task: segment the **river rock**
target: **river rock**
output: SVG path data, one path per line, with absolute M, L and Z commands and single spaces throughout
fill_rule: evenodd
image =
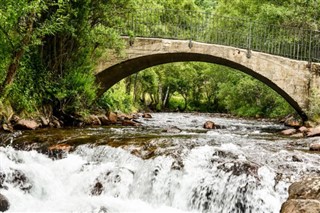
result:
M 133 118 L 131 115 L 123 114 L 124 113 L 120 114 L 117 115 L 118 119 L 123 120 L 132 120 Z
M 98 115 L 98 119 L 99 119 L 102 125 L 109 125 L 111 123 L 107 117 L 106 115 Z
M 299 128 L 299 131 L 303 133 L 305 133 L 309 132 L 309 129 L 307 127 L 303 126 Z
M 141 126 L 141 124 L 133 121 L 131 120 L 123 120 L 122 123 L 123 126 Z
M 4 212 L 8 210 L 10 206 L 10 204 L 8 200 L 4 195 L 0 194 L 0 212 Z
M 292 135 L 296 133 L 298 131 L 295 129 L 287 129 L 280 132 L 284 135 Z
M 258 177 L 258 173 L 259 165 L 249 162 L 241 162 L 233 161 L 235 162 L 230 162 L 224 163 L 218 166 L 217 168 L 222 170 L 226 172 L 232 172 L 233 175 L 238 176 L 242 175 L 243 174 L 250 175 L 256 177 Z
M 293 155 L 292 157 L 292 161 L 295 162 L 303 162 L 302 158 L 296 155 Z
M 18 120 L 16 124 L 14 126 L 15 129 L 22 130 L 33 130 L 39 127 L 39 125 L 36 121 L 27 119 L 21 119 L 19 120 Z
M 56 144 L 51 146 L 48 149 L 48 157 L 54 159 L 60 159 L 64 158 L 66 153 L 70 152 L 72 148 L 73 147 L 67 144 Z
M 102 194 L 104 188 L 101 182 L 97 181 L 95 185 L 94 185 L 92 190 L 91 191 L 91 195 L 97 196 Z
M 301 132 L 298 133 L 290 135 L 292 136 L 290 137 L 297 138 L 301 138 L 305 136 L 305 134 Z
M 206 121 L 203 126 L 203 128 L 208 129 L 215 129 L 215 123 L 211 121 Z
M 309 133 L 306 135 L 309 137 L 319 136 L 320 134 L 320 126 L 318 126 L 314 128 L 311 128 Z
M 132 119 L 139 119 L 140 115 L 139 117 L 139 114 L 132 114 L 131 117 L 132 115 Z
M 292 116 L 291 116 L 287 118 L 286 118 L 284 122 L 284 125 L 291 127 L 301 127 L 302 125 L 301 121 Z
M 109 121 L 112 123 L 110 124 L 116 124 L 118 119 L 117 114 L 113 113 L 114 112 L 109 112 L 107 116 Z
M 296 200 L 292 199 L 287 201 L 282 205 L 280 213 L 319 213 L 320 211 L 320 201 L 316 200 Z
M 152 118 L 152 115 L 149 113 L 145 113 L 141 116 L 144 118 Z
M 162 131 L 162 132 L 173 133 L 179 133 L 183 131 L 179 128 L 177 127 L 170 127 L 168 128 L 167 128 L 163 130 Z
M 319 213 L 320 211 L 320 177 L 312 177 L 301 181 L 293 183 L 289 188 L 289 196 L 287 201 L 283 204 L 281 209 L 281 213 L 299 213 L 303 212 L 308 213 Z
M 320 142 L 313 142 L 315 143 L 311 143 L 309 147 L 309 150 L 312 151 L 320 151 Z
M 4 124 L 3 123 L 2 128 L 4 131 L 12 133 L 13 131 L 13 127 L 9 124 Z
M 97 117 L 99 116 L 93 115 L 89 115 L 86 122 L 88 123 L 86 124 L 100 126 L 101 124 L 101 122 L 99 118 Z
M 61 128 L 61 123 L 58 121 L 60 120 L 54 119 L 49 125 L 56 128 Z
M 8 174 L 8 176 L 6 180 L 6 182 L 13 184 L 16 187 L 18 187 L 23 191 L 27 193 L 29 193 L 33 186 L 32 185 L 30 181 L 27 177 L 22 171 L 18 170 L 14 170 L 12 173 Z
M 49 119 L 43 116 L 40 116 L 40 120 L 43 127 L 47 127 L 48 126 L 50 122 Z
M 291 184 L 289 188 L 289 198 L 287 199 L 315 199 L 320 201 L 320 177 L 311 177 L 304 180 Z

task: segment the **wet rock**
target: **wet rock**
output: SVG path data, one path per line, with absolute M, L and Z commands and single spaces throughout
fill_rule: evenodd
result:
M 306 135 L 305 134 L 300 132 L 301 133 L 298 133 L 291 135 L 291 137 L 296 138 L 302 138 Z
M 292 157 L 292 161 L 295 162 L 303 162 L 302 158 L 297 156 L 298 155 L 293 155 Z
M 61 128 L 62 124 L 62 123 L 58 118 L 54 117 L 53 117 L 52 121 L 48 124 L 50 125 L 48 126 L 56 128 Z
M 104 189 L 104 188 L 101 182 L 98 181 L 93 187 L 93 189 L 91 191 L 91 195 L 97 196 L 101 195 Z
M 140 115 L 139 117 L 139 114 L 132 114 L 131 117 L 132 115 L 132 119 L 139 119 Z
M 218 150 L 214 152 L 213 157 L 217 156 L 217 157 L 225 159 L 225 158 L 234 159 L 234 160 L 238 158 L 238 156 L 231 152 L 219 150 Z
M 8 210 L 10 206 L 10 204 L 8 200 L 4 195 L 0 194 L 0 212 L 4 212 Z
M 5 188 L 4 184 L 6 176 L 6 174 L 0 172 L 0 189 Z
M 283 204 L 281 209 L 281 213 L 299 213 L 303 212 L 310 213 L 319 213 L 320 211 L 320 177 L 311 177 L 298 182 L 293 183 L 289 188 L 289 196 L 287 201 Z
M 208 129 L 215 129 L 215 123 L 211 121 L 206 121 L 203 126 L 203 128 Z
M 149 113 L 145 113 L 141 116 L 144 118 L 152 118 L 152 115 Z
M 179 133 L 183 131 L 179 128 L 177 127 L 172 127 L 162 130 L 162 132 L 173 133 Z
M 107 117 L 108 116 L 103 115 L 99 115 L 98 118 L 100 121 L 102 125 L 109 125 L 111 123 Z
M 12 133 L 13 131 L 13 127 L 9 124 L 4 124 L 3 123 L 2 128 L 4 131 Z
M 249 162 L 226 162 L 228 163 L 224 163 L 218 166 L 217 168 L 222 170 L 226 172 L 232 172 L 233 175 L 238 176 L 242 175 L 243 174 L 250 175 L 256 177 L 258 177 L 258 172 L 259 166 L 256 164 Z
M 67 144 L 55 144 L 57 145 L 53 145 L 48 148 L 48 157 L 54 159 L 61 159 L 65 157 L 67 153 L 69 153 L 71 150 L 72 148 L 73 147 Z
M 281 213 L 319 213 L 320 211 L 320 201 L 316 200 L 296 200 L 292 199 L 287 201 L 282 205 L 280 212 Z
M 318 127 L 312 128 L 309 130 L 311 131 L 307 133 L 307 136 L 310 137 L 320 136 L 320 126 L 316 126 Z
M 179 170 L 179 171 L 183 169 L 184 167 L 184 165 L 182 159 L 177 159 L 174 161 L 173 162 L 171 166 L 171 170 Z
M 36 121 L 27 119 L 21 119 L 19 120 L 18 120 L 16 124 L 14 126 L 15 129 L 20 130 L 33 130 L 39 127 L 39 125 Z
M 301 181 L 293 183 L 289 188 L 289 198 L 287 199 L 315 199 L 320 201 L 320 177 L 312 177 Z
M 307 127 L 303 126 L 299 128 L 299 130 L 301 133 L 305 133 L 309 132 L 309 129 Z
M 134 121 L 130 120 L 123 120 L 122 123 L 123 126 L 141 126 L 141 123 L 138 123 Z
M 118 119 L 117 114 L 113 113 L 114 112 L 109 112 L 107 116 L 109 121 L 110 121 L 111 124 L 116 124 Z
M 316 143 L 311 143 L 309 147 L 309 150 L 312 151 L 320 151 L 320 142 L 314 142 Z
M 298 119 L 293 116 L 289 116 L 291 117 L 287 117 L 284 122 L 285 127 L 286 126 L 293 127 L 301 127 L 302 125 L 302 124 L 301 120 Z
M 41 125 L 44 127 L 50 126 L 49 125 L 50 122 L 49 119 L 44 117 L 45 116 L 40 116 Z
M 117 117 L 118 115 L 118 119 L 123 120 L 131 120 L 134 118 L 130 115 L 124 114 L 118 114 Z
M 90 125 L 100 126 L 101 124 L 101 122 L 99 118 L 97 118 L 99 117 L 95 115 L 91 115 L 89 116 L 88 117 L 86 123 Z
M 32 187 L 32 185 L 29 180 L 23 172 L 18 170 L 14 170 L 11 174 L 8 174 L 8 178 L 7 178 L 6 182 L 10 183 L 14 185 L 14 187 L 19 187 L 22 191 L 27 192 L 29 193 Z
M 295 129 L 287 129 L 280 132 L 284 135 L 292 135 L 296 133 L 298 131 Z

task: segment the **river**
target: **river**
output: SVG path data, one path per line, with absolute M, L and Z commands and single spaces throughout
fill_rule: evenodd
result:
M 318 153 L 310 153 L 305 146 L 311 139 L 294 139 L 281 136 L 278 132 L 285 126 L 272 122 L 229 118 L 225 118 L 210 114 L 155 113 L 151 119 L 140 119 L 143 127 L 107 127 L 68 129 L 53 129 L 24 132 L 11 141 L 20 143 L 45 140 L 58 143 L 78 144 L 74 150 L 58 159 L 33 151 L 18 151 L 10 146 L 0 148 L 0 193 L 7 197 L 11 205 L 8 212 L 98 212 L 102 213 L 131 212 L 172 212 L 253 213 L 271 213 L 280 212 L 281 204 L 288 198 L 287 189 L 290 184 L 307 175 L 320 174 L 320 157 Z M 211 130 L 206 130 L 201 127 L 208 119 L 225 128 Z

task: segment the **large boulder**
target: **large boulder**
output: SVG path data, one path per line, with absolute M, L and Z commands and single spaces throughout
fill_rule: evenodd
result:
M 35 120 L 25 119 L 21 119 L 19 120 L 18 120 L 16 124 L 14 126 L 15 129 L 22 130 L 34 130 L 39 127 L 39 125 Z
M 287 201 L 283 204 L 281 209 L 281 213 L 298 213 L 302 212 L 311 213 L 319 213 L 320 211 L 320 177 L 313 177 L 297 182 L 293 183 L 289 188 L 289 196 Z
M 287 201 L 282 205 L 280 213 L 319 213 L 320 211 L 320 201 L 316 200 L 303 200 L 297 199 L 299 200 L 292 199 Z
M 0 195 L 0 212 L 4 212 L 8 210 L 10 206 L 10 204 L 7 198 L 1 194 Z
M 315 199 L 320 201 L 320 177 L 311 177 L 313 178 L 308 178 L 304 180 L 297 182 L 293 183 L 289 188 L 289 199 Z

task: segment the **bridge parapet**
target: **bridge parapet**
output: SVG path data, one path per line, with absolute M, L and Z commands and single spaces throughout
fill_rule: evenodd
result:
M 161 38 L 181 40 L 190 40 L 199 42 L 229 46 L 248 50 L 247 56 L 250 57 L 250 51 L 254 51 L 277 55 L 293 59 L 314 62 L 320 62 L 320 32 L 298 28 L 280 25 L 269 25 L 262 23 L 243 19 L 220 16 L 211 13 L 194 11 L 173 10 L 167 9 L 143 9 L 136 11 L 114 11 L 114 16 L 119 17 L 119 21 L 115 25 L 121 35 L 132 37 L 138 37 Z

